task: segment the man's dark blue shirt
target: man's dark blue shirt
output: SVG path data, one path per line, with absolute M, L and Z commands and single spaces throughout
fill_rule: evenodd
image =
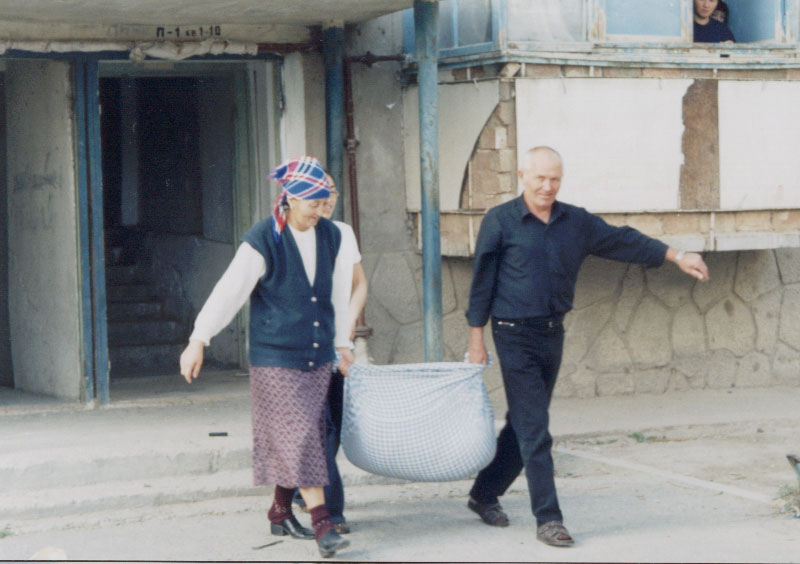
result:
M 610 226 L 601 218 L 582 208 L 560 202 L 554 203 L 547 225 L 530 213 L 522 196 L 490 209 L 485 216 L 478 235 L 473 266 L 473 277 L 467 314 L 468 325 L 476 327 L 484 326 L 490 317 L 509 319 L 562 316 L 571 310 L 579 268 L 586 257 L 592 255 L 627 262 L 639 263 L 652 267 L 663 265 L 667 248 L 664 243 L 646 236 L 633 228 Z

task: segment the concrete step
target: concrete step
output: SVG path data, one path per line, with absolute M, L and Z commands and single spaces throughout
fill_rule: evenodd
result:
M 22 461 L 18 460 L 0 462 L 0 507 L 5 518 L 19 520 L 82 514 L 103 511 L 201 501 L 212 499 L 268 494 L 272 489 L 253 486 L 251 449 L 242 445 L 250 439 L 239 433 L 237 438 L 225 437 L 233 443 L 233 448 L 194 447 L 175 451 L 117 453 L 106 456 L 96 450 L 94 455 L 77 456 L 75 452 L 65 453 L 54 449 L 48 453 L 41 453 L 37 460 Z M 340 452 L 337 463 L 345 486 L 389 484 L 405 482 L 368 473 L 355 467 Z
M 54 517 L 117 509 L 164 505 L 178 503 L 194 502 L 225 497 L 239 497 L 257 495 L 267 496 L 273 488 L 253 486 L 252 469 L 243 469 L 205 474 L 190 474 L 179 476 L 112 481 L 82 486 L 35 490 L 0 494 L 0 506 L 5 519 L 31 519 L 43 516 Z
M 118 345 L 109 347 L 109 356 L 112 368 L 113 375 L 133 373 L 139 373 L 146 371 L 172 369 L 177 375 L 180 355 L 185 345 L 185 340 L 179 343 L 152 345 Z
M 108 482 L 135 481 L 182 476 L 186 477 L 223 472 L 246 470 L 252 467 L 250 440 L 248 436 L 238 440 L 224 437 L 230 446 L 204 446 L 200 443 L 149 450 L 133 445 L 127 448 L 122 444 L 104 449 L 111 452 L 101 452 L 96 449 L 87 449 L 82 452 L 63 452 L 56 447 L 46 452 L 31 453 L 25 458 L 9 456 L 0 461 L 0 495 L 15 495 L 25 491 L 36 491 L 49 489 L 56 485 L 60 488 L 74 488 L 89 487 Z M 209 442 L 216 440 L 209 437 Z
M 109 321 L 128 321 L 151 320 L 163 319 L 164 311 L 163 303 L 159 301 L 150 301 L 146 302 L 125 302 L 109 303 L 107 309 L 107 316 Z
M 164 320 L 153 321 L 149 320 L 140 320 L 138 321 L 113 321 L 108 323 L 108 338 L 109 346 L 128 345 L 175 344 L 186 342 L 188 338 L 188 332 L 184 326 L 174 321 Z
M 144 302 L 153 301 L 156 297 L 150 286 L 146 284 L 123 284 L 121 285 L 109 285 L 107 288 L 107 301 L 110 303 L 119 303 Z

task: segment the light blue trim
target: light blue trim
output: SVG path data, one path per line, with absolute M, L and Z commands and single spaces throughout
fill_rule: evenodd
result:
M 89 193 L 91 210 L 92 287 L 95 369 L 95 380 L 96 396 L 101 405 L 110 402 L 107 314 L 106 292 L 104 226 L 101 129 L 100 122 L 101 111 L 99 101 L 99 81 L 98 56 L 89 56 L 84 58 L 86 69 L 86 121 L 88 148 Z
M 76 166 L 78 194 L 79 263 L 81 317 L 83 378 L 82 401 L 87 403 L 93 401 L 95 396 L 92 308 L 92 287 L 91 264 L 89 185 L 87 166 L 87 141 L 85 96 L 86 90 L 86 67 L 81 61 L 73 61 L 73 72 L 75 91 L 73 106 L 75 123 L 76 155 Z
M 469 56 L 467 55 L 479 54 L 489 52 L 496 50 L 496 47 L 494 43 L 486 42 L 488 43 L 483 43 L 452 48 L 442 49 L 440 52 L 440 59 L 444 59 L 450 57 Z
M 414 14 L 413 7 L 402 11 L 403 50 L 404 54 L 413 54 L 415 49 L 414 22 Z
M 460 47 L 459 26 L 459 0 L 450 0 L 450 15 L 449 13 L 451 32 L 451 48 L 455 48 Z M 441 11 L 440 16 L 441 18 Z
M 496 48 L 502 48 L 508 43 L 508 7 L 507 0 L 492 0 L 491 7 L 491 14 L 492 40 Z

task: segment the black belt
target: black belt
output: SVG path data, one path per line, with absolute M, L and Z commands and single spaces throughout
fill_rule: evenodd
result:
M 534 327 L 543 328 L 541 327 L 552 328 L 561 327 L 563 320 L 563 316 L 553 315 L 554 316 L 540 317 L 518 318 L 493 318 L 498 325 L 512 327 L 517 326 Z

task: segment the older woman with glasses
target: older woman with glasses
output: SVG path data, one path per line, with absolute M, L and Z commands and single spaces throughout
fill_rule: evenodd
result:
M 322 557 L 330 557 L 350 543 L 336 531 L 325 505 L 323 488 L 329 481 L 325 452 L 325 404 L 337 349 L 340 355 L 339 369 L 345 376 L 352 361 L 348 307 L 351 290 L 352 265 L 338 259 L 342 238 L 341 229 L 323 217 L 324 204 L 330 193 L 330 183 L 318 159 L 307 156 L 285 162 L 270 174 L 283 188 L 271 216 L 257 223 L 245 234 L 232 262 L 216 286 L 196 319 L 194 331 L 180 359 L 181 373 L 190 384 L 200 373 L 205 345 L 230 322 L 249 297 L 250 301 L 250 341 L 249 353 L 253 432 L 253 464 L 255 485 L 275 485 L 274 499 L 268 513 L 272 534 L 305 539 L 315 538 Z M 301 526 L 291 511 L 292 493 L 297 486 L 310 510 L 313 532 Z

